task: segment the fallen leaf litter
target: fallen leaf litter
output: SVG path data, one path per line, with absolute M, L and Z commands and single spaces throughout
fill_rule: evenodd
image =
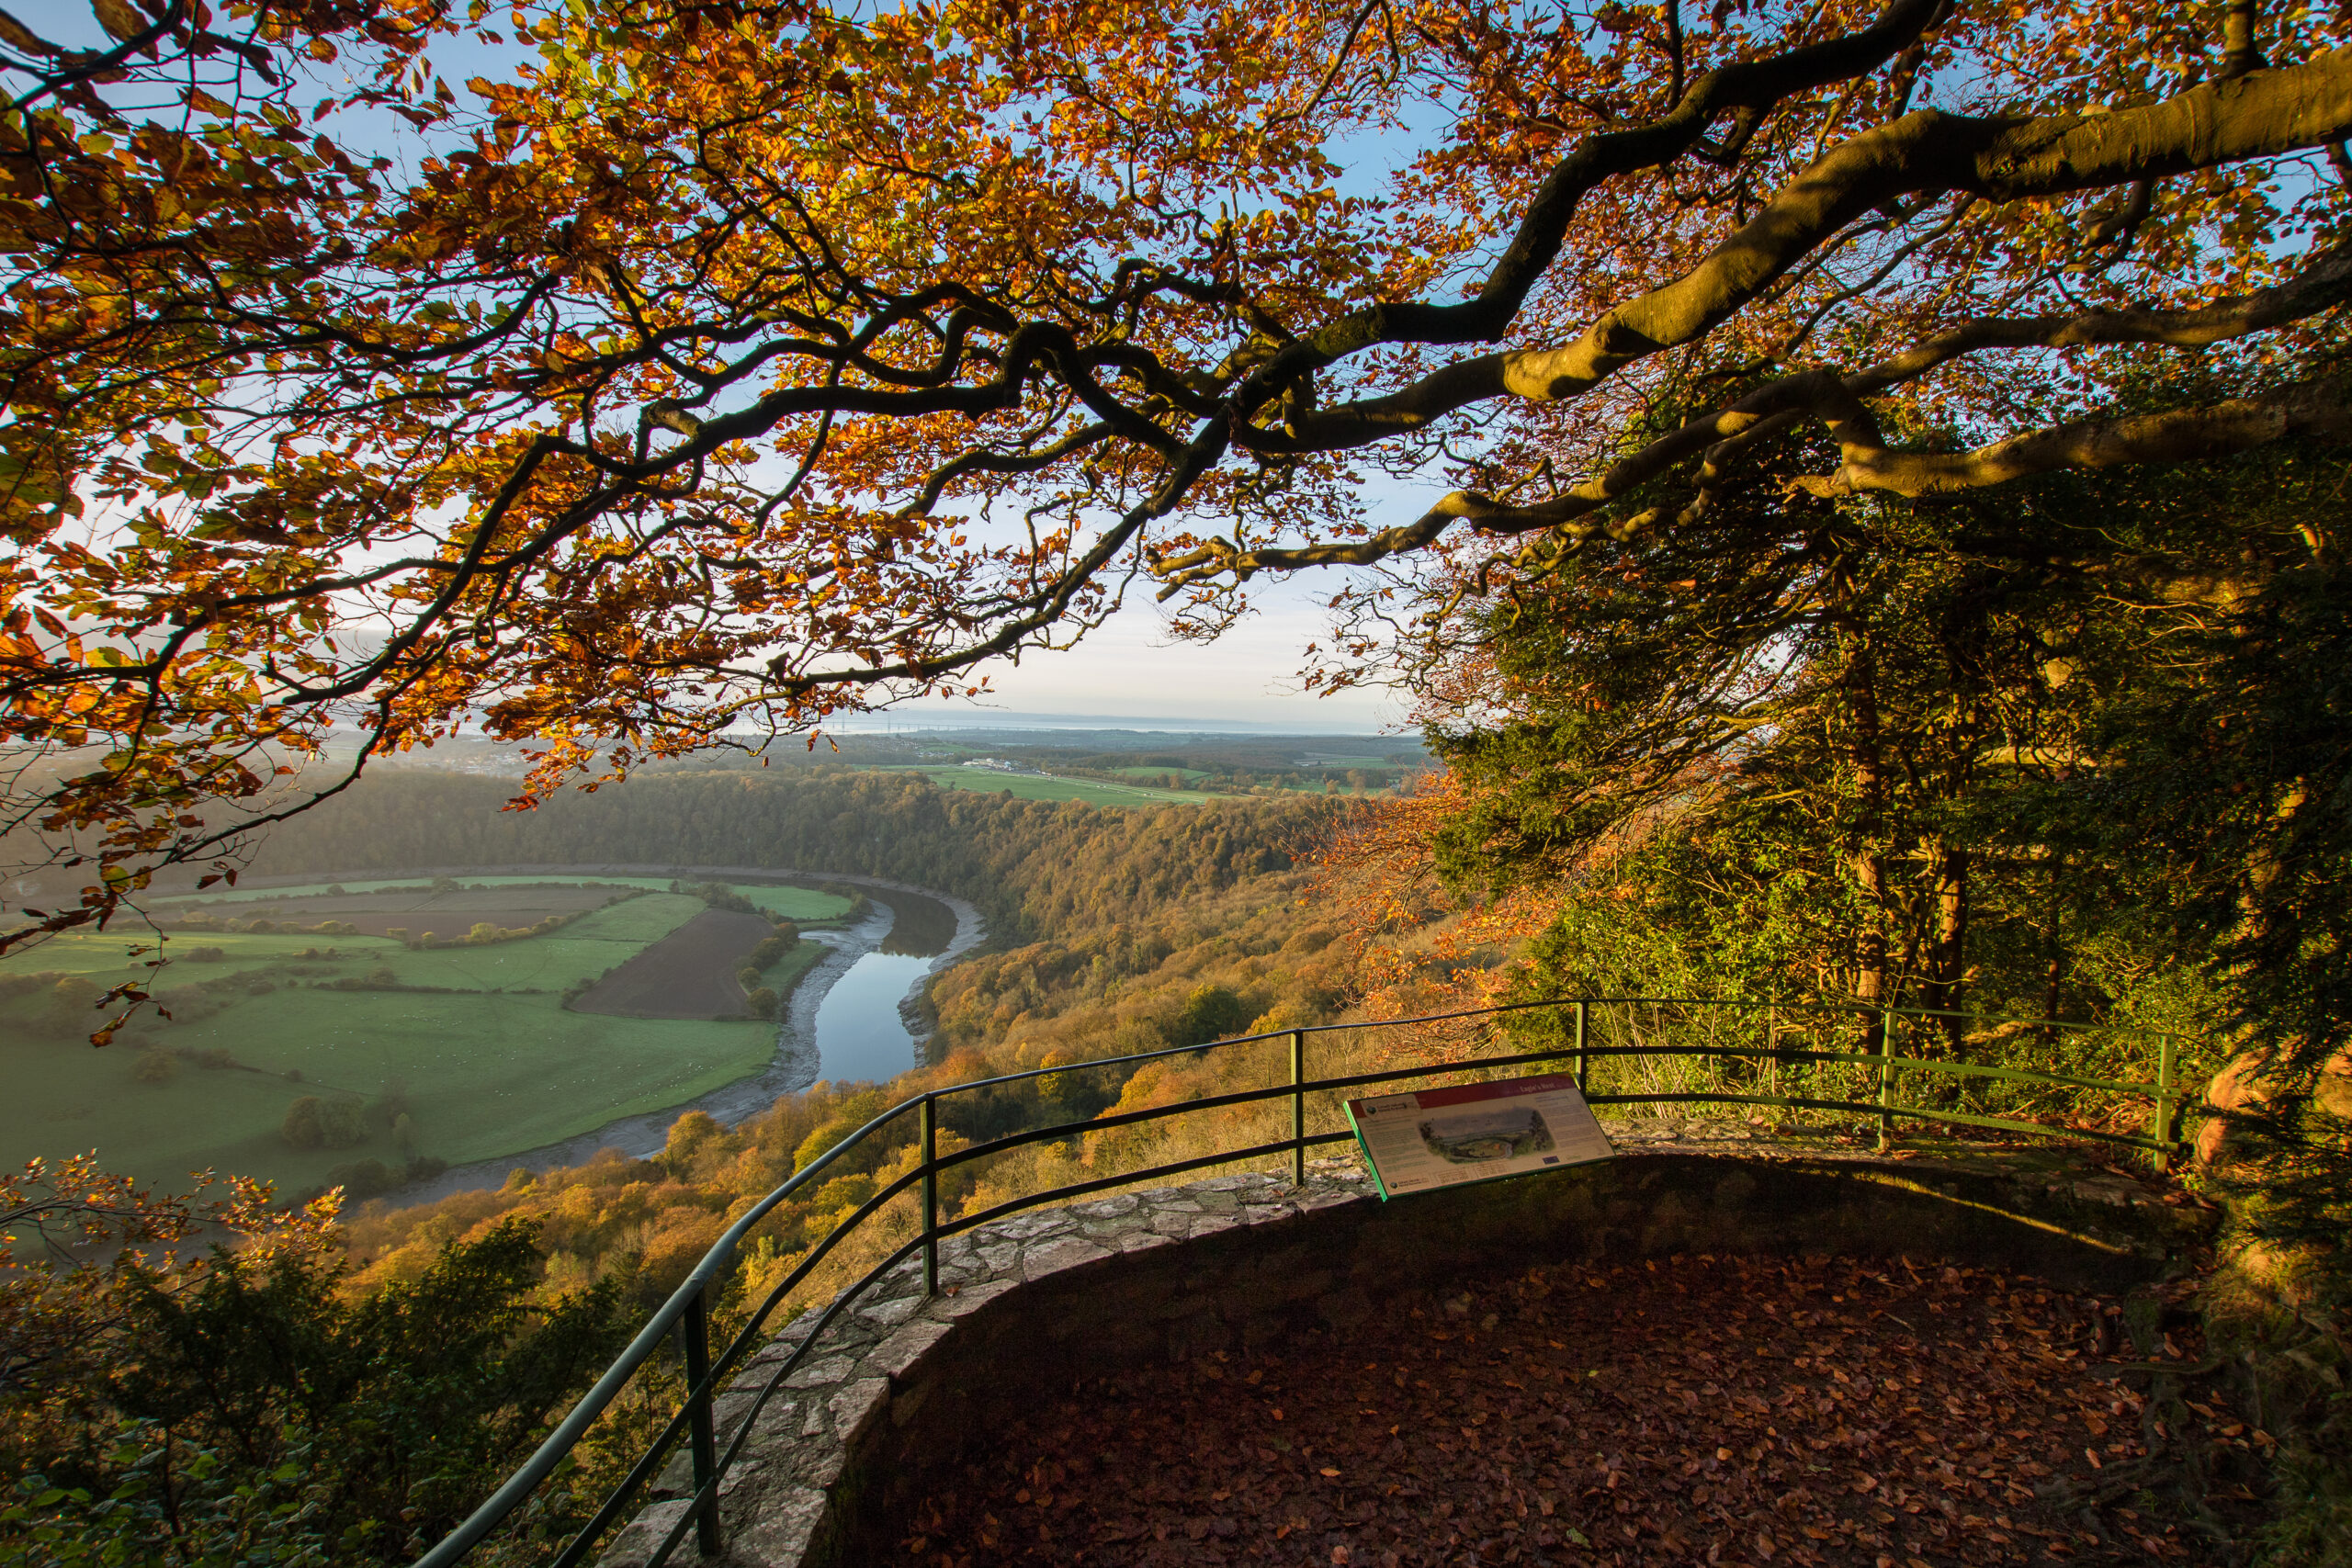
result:
M 1850 1259 L 1780 1260 L 1699 1256 L 1608 1269 L 1539 1269 L 1360 1325 L 1096 1382 L 989 1438 L 987 1457 L 911 1510 L 901 1546 L 912 1562 L 955 1568 L 1018 1562 L 1146 1564 L 1261 1562 L 1343 1567 L 1489 1563 L 1923 1565 L 2190 1561 L 2199 1541 L 2130 1506 L 2091 1509 L 2043 1501 L 2056 1487 L 2145 1457 L 2142 1394 L 2102 1369 L 2115 1303 L 1987 1271 Z

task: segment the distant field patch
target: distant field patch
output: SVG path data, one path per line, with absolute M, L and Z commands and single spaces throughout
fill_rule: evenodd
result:
M 762 975 L 762 984 L 783 1000 L 788 1000 L 802 977 L 834 951 L 823 943 L 804 941 L 776 965 Z
M 837 919 L 848 912 L 854 901 L 849 897 L 803 887 L 736 885 L 736 890 L 743 894 L 753 905 L 775 916 L 804 924 Z
M 753 949 L 776 931 L 771 922 L 761 916 L 707 909 L 628 959 L 574 1000 L 572 1011 L 643 1018 L 690 1019 L 738 1014 L 744 1010 L 747 998 L 736 976 Z
M 0 1057 L 11 1083 L 0 1126 L 11 1159 L 96 1149 L 106 1164 L 151 1182 L 183 1183 L 189 1172 L 208 1168 L 276 1179 L 289 1193 L 323 1183 L 334 1166 L 368 1157 L 392 1164 L 415 1152 L 456 1163 L 501 1156 L 580 1134 L 615 1118 L 674 1104 L 761 1070 L 774 1054 L 774 1025 L 585 1016 L 560 1011 L 556 995 L 491 992 L 352 993 L 283 987 L 169 1034 L 174 1045 L 222 1052 L 235 1065 L 214 1068 L 177 1060 L 174 1077 L 160 1085 L 138 1081 L 139 1051 L 118 1044 L 103 1051 L 0 1030 Z M 415 1130 L 413 1150 L 401 1147 L 388 1125 L 371 1124 L 367 1141 L 343 1149 L 294 1150 L 278 1134 L 293 1100 L 311 1095 L 382 1103 L 397 1092 Z
M 683 895 L 653 894 L 604 909 L 579 923 L 605 940 L 640 944 L 657 942 L 707 908 L 700 899 Z
M 605 885 L 539 883 L 441 891 L 412 886 L 339 894 L 288 889 L 273 897 L 253 897 L 235 900 L 171 900 L 156 911 L 181 923 L 267 920 L 311 927 L 330 920 L 350 925 L 362 934 L 419 936 L 427 931 L 445 937 L 463 936 L 476 924 L 487 923 L 504 929 L 526 929 L 550 918 L 566 920 L 616 899 L 643 896 L 637 890 Z
M 1149 784 L 1164 782 L 1170 774 L 1179 775 L 1182 783 L 1190 784 L 1213 776 L 1205 770 L 1190 768 L 1134 766 L 1109 770 L 1124 779 Z
M 345 920 L 369 935 L 401 928 L 413 935 L 430 929 L 442 935 L 461 935 L 476 921 L 489 920 L 509 927 L 529 925 L 548 915 L 571 915 L 638 893 L 665 893 L 674 879 L 642 877 L 565 877 L 546 875 L 467 878 L 456 889 L 436 891 L 430 884 L 414 878 L 384 882 L 335 884 L 340 893 L 329 893 L 327 885 L 266 889 L 247 889 L 158 899 L 153 907 L 158 919 L 181 921 L 190 915 L 243 921 L 262 919 L 311 924 L 326 919 Z M 850 897 L 797 886 L 745 886 L 738 888 L 754 905 L 782 917 L 810 923 L 840 919 L 852 907 Z
M 983 793 L 1009 791 L 1017 798 L 1046 800 L 1076 800 L 1096 805 L 1134 807 L 1152 803 L 1206 804 L 1222 798 L 1213 794 L 1112 784 L 1102 781 L 1012 773 L 960 766 L 928 766 L 919 768 L 888 770 L 921 773 L 941 786 Z
M 377 884 L 242 890 L 234 897 L 158 900 L 155 915 L 167 923 L 194 908 L 263 931 L 166 926 L 168 967 L 150 972 L 156 934 L 136 926 L 59 938 L 0 961 L 1 1160 L 97 1150 L 104 1162 L 146 1181 L 178 1184 L 202 1168 L 272 1179 L 288 1193 L 321 1185 L 336 1167 L 368 1159 L 397 1167 L 413 1155 L 458 1163 L 498 1156 L 572 1136 L 618 1117 L 676 1104 L 762 1070 L 774 1055 L 774 1024 L 710 1021 L 744 1009 L 735 973 L 749 948 L 774 931 L 766 918 L 711 910 L 700 897 L 666 892 L 670 879 L 541 876 L 469 878 L 454 892 L 412 877 Z M 727 936 L 696 965 L 663 961 L 673 979 L 702 987 L 691 1017 L 634 1017 L 564 1010 L 563 994 L 594 984 L 699 920 L 751 937 Z M 309 1096 L 365 1106 L 367 1137 L 340 1148 L 293 1148 L 279 1133 L 294 1101 Z M 175 1020 L 141 1019 L 103 1051 L 83 1042 L 101 1016 L 89 1006 L 103 990 L 130 979 L 150 985 Z M 741 885 L 735 891 L 774 914 L 816 921 L 846 914 L 850 897 L 808 889 Z M 453 942 L 479 923 L 524 928 L 552 913 L 571 917 L 554 931 L 479 945 Z M 762 978 L 781 993 L 824 953 L 806 942 Z M 379 933 L 392 928 L 453 943 L 422 950 Z M 330 933 L 276 929 L 332 919 L 355 929 Z M 624 886 L 644 892 L 606 906 Z

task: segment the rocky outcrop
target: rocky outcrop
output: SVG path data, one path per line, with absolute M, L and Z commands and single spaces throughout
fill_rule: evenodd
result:
M 2261 1047 L 2240 1054 L 2209 1082 L 2205 1096 L 2206 1104 L 2218 1114 L 2205 1119 L 2193 1144 L 2197 1160 L 2207 1168 L 2225 1164 L 2239 1156 L 2239 1140 L 2233 1136 L 2232 1114 L 2260 1111 L 2273 1105 L 2290 1088 L 2273 1051 Z M 2312 1085 L 2312 1100 L 2318 1108 L 2338 1118 L 2352 1120 L 2352 1048 L 2336 1052 L 2324 1064 Z

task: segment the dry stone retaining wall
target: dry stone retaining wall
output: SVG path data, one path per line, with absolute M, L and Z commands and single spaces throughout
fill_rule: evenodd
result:
M 1690 1251 L 1901 1255 L 2017 1268 L 2070 1286 L 2118 1289 L 2163 1273 L 2207 1229 L 2204 1218 L 2126 1177 L 2068 1166 L 2029 1168 L 1980 1159 L 1896 1161 L 1668 1136 L 1606 1163 L 1381 1202 L 1351 1161 L 1318 1161 L 1304 1188 L 1254 1174 L 1141 1191 L 1019 1215 L 941 1244 L 941 1295 L 926 1299 L 914 1260 L 884 1275 L 831 1326 L 770 1400 L 721 1494 L 729 1568 L 805 1568 L 889 1559 L 905 1509 L 1009 1415 L 1089 1376 L 1267 1344 L 1309 1325 L 1343 1329 L 1497 1269 Z M 639 1568 L 685 1507 L 686 1461 L 682 1456 L 662 1475 L 653 1505 L 614 1542 L 601 1568 Z M 722 1447 L 762 1387 L 807 1335 L 814 1312 L 763 1348 L 718 1404 Z M 672 1561 L 697 1563 L 690 1535 Z

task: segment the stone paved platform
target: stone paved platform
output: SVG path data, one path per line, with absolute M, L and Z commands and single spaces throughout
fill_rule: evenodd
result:
M 770 1399 L 722 1489 L 723 1557 L 699 1559 L 688 1535 L 671 1561 L 796 1568 L 865 1559 L 860 1540 L 883 1535 L 925 1467 L 985 1437 L 991 1413 L 1086 1372 L 1261 1345 L 1301 1322 L 1346 1328 L 1379 1309 L 1382 1299 L 1484 1267 L 1523 1265 L 1541 1256 L 1658 1255 L 1676 1250 L 1837 1250 L 2014 1257 L 2024 1269 L 2075 1268 L 2124 1281 L 2158 1273 L 2209 1228 L 2205 1214 L 2160 1182 L 2067 1152 L 1961 1144 L 1879 1154 L 1855 1144 L 1773 1137 L 1746 1124 L 1612 1125 L 1618 1160 L 1382 1204 L 1353 1157 L 1314 1161 L 1303 1188 L 1266 1175 L 1235 1175 L 1030 1212 L 941 1243 L 941 1295 L 925 1298 L 917 1259 L 887 1272 L 828 1329 Z M 684 1508 L 688 1463 L 682 1454 L 658 1481 L 650 1507 L 613 1540 L 601 1568 L 640 1568 Z M 812 1310 L 761 1349 L 718 1403 L 721 1450 L 774 1371 L 802 1345 L 819 1314 Z
M 1369 1180 L 1351 1162 L 1320 1162 L 1304 1190 L 1265 1175 L 1235 1175 L 1022 1214 L 940 1244 L 940 1296 L 925 1299 L 919 1259 L 910 1259 L 878 1279 L 861 1305 L 839 1318 L 760 1413 L 758 1428 L 722 1485 L 730 1564 L 801 1564 L 854 1446 L 888 1411 L 904 1421 L 912 1410 L 889 1411 L 895 1387 L 962 1320 L 1012 1291 L 1070 1269 L 1125 1254 L 1363 1201 Z M 639 1568 L 686 1506 L 677 1496 L 691 1490 L 689 1462 L 681 1455 L 657 1483 L 656 1501 L 625 1531 L 602 1560 L 602 1568 Z M 722 1450 L 775 1367 L 797 1348 L 820 1313 L 813 1308 L 753 1357 L 716 1406 Z M 696 1561 L 690 1540 L 673 1554 L 673 1562 Z

